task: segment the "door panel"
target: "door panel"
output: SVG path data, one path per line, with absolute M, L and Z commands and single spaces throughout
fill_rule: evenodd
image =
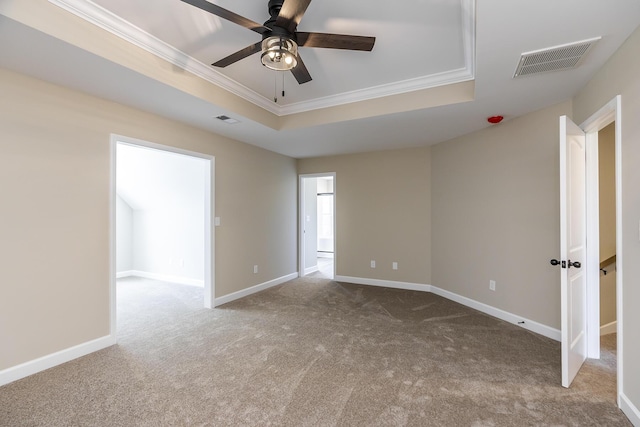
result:
M 586 138 L 585 133 L 566 116 L 561 116 L 560 121 L 560 187 L 561 198 L 560 202 L 561 218 L 561 259 L 566 262 L 561 269 L 561 313 L 562 345 L 562 386 L 569 387 L 586 358 L 586 276 L 585 272 L 586 248 L 586 196 L 585 192 Z

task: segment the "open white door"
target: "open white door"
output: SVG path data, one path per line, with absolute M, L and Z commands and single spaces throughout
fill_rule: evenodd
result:
M 560 121 L 560 205 L 561 261 L 555 261 L 561 268 L 561 330 L 562 386 L 569 387 L 586 358 L 587 348 L 586 319 L 587 319 L 586 270 L 583 265 L 586 259 L 586 193 L 585 195 L 586 136 L 582 129 L 565 116 L 561 116 Z

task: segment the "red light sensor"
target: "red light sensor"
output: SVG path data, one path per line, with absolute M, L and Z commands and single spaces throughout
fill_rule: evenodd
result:
M 497 124 L 501 122 L 504 118 L 504 117 L 499 115 L 497 116 L 492 116 L 488 118 L 487 119 L 488 122 L 492 124 Z

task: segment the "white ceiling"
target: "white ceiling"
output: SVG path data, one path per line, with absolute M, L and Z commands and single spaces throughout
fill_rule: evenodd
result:
M 116 192 L 135 210 L 162 209 L 180 210 L 182 206 L 190 207 L 203 205 L 203 198 L 206 176 L 205 172 L 206 160 L 184 155 L 143 147 L 119 143 L 116 151 L 117 173 Z
M 473 24 L 473 20 L 465 20 L 465 16 L 473 14 L 473 0 L 404 0 L 403 7 L 412 12 L 406 17 L 402 8 L 372 6 L 364 12 L 361 3 L 336 0 L 318 0 L 310 4 L 299 26 L 301 31 L 362 35 L 385 35 L 377 38 L 373 52 L 363 52 L 300 47 L 300 53 L 314 81 L 299 86 L 290 73 L 274 72 L 262 66 L 257 54 L 224 68 L 210 68 L 260 95 L 268 104 L 273 104 L 274 84 L 281 90 L 283 76 L 287 95 L 283 98 L 279 96 L 278 104 L 287 105 L 336 96 L 349 92 L 365 90 L 402 81 L 436 75 L 465 67 L 464 34 L 473 32 L 473 28 L 463 29 L 463 24 Z M 130 35 L 146 44 L 152 44 L 146 37 L 137 37 L 135 29 L 140 29 L 203 64 L 210 64 L 262 39 L 258 34 L 178 0 L 154 0 L 152 9 L 145 0 L 94 0 L 95 4 L 116 15 L 136 27 L 127 29 Z M 260 23 L 269 18 L 266 0 L 238 2 L 233 0 L 215 0 L 215 4 Z M 85 9 L 107 28 L 115 26 L 97 9 Z M 78 5 L 77 0 L 58 0 L 65 5 Z M 89 3 L 82 1 L 83 6 Z
M 225 88 L 276 116 L 336 105 L 349 101 L 386 96 L 388 111 L 378 111 L 368 117 L 351 120 L 329 120 L 325 124 L 278 130 L 226 106 L 182 91 L 0 14 L 1 66 L 194 125 L 245 142 L 297 158 L 435 144 L 487 126 L 486 117 L 501 113 L 507 120 L 573 97 L 640 23 L 640 0 L 546 0 L 534 1 L 492 0 L 411 0 L 395 3 L 374 0 L 366 2 L 312 1 L 299 26 L 299 30 L 376 36 L 376 45 L 371 53 L 301 48 L 301 54 L 313 80 L 301 86 L 285 72 L 286 97 L 273 104 L 274 85 L 282 86 L 281 75 L 260 66 L 259 53 L 221 70 L 207 65 L 259 40 L 257 34 L 177 0 L 94 0 L 63 0 L 92 11 L 88 19 L 105 27 L 105 15 L 130 41 L 140 44 L 140 34 L 146 34 L 148 48 L 162 44 L 181 66 L 198 71 L 203 79 Z M 575 69 L 512 79 L 521 53 L 597 37 L 602 37 L 582 65 Z M 472 101 L 399 112 L 404 100 L 391 94 L 470 79 L 475 80 L 475 95 Z M 260 23 L 267 19 L 266 0 L 255 1 L 209 0 L 214 3 Z M 212 118 L 223 113 L 241 121 L 230 126 Z

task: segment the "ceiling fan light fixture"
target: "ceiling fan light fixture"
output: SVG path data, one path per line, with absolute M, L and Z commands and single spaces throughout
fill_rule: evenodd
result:
M 298 46 L 296 42 L 290 38 L 279 36 L 266 37 L 262 42 L 261 49 L 262 50 L 261 59 L 262 64 L 268 68 L 278 71 L 286 71 L 295 68 L 297 64 Z

